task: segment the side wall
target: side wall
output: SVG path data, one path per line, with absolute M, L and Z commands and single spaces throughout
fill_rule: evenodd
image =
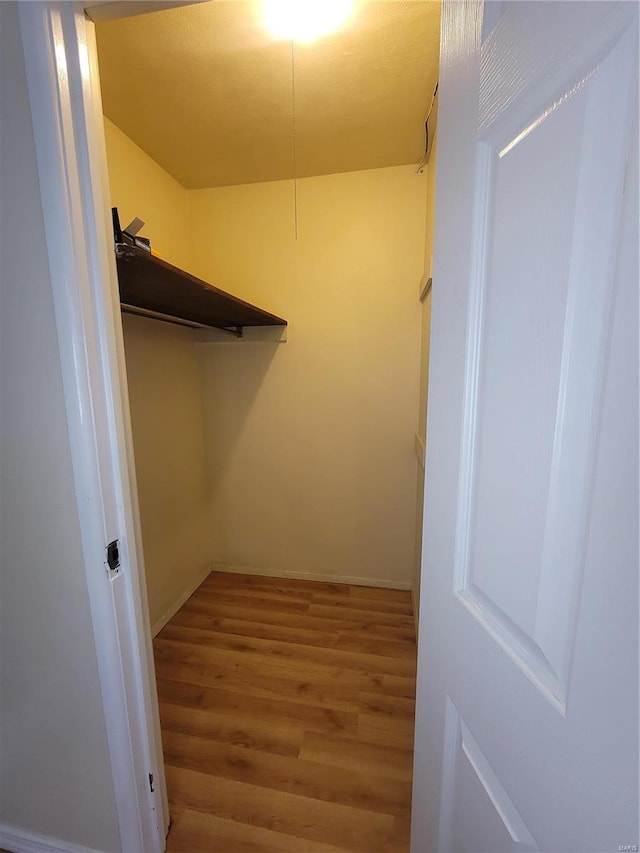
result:
M 418 428 L 416 433 L 424 448 L 424 457 L 426 457 L 427 435 L 426 431 L 428 399 L 430 334 L 431 312 L 431 293 L 430 289 L 422 303 L 419 396 Z M 436 168 L 437 156 L 437 134 L 436 132 L 426 169 L 427 177 L 427 188 L 424 251 L 424 276 L 432 275 L 431 262 L 433 251 L 433 240 L 435 209 Z M 415 614 L 417 623 L 420 595 L 423 536 L 423 512 L 425 473 L 424 467 L 419 464 L 416 503 L 416 545 L 414 563 L 413 586 L 412 588 Z
M 214 488 L 213 521 L 216 560 L 223 565 L 272 572 L 410 585 L 414 566 L 414 535 L 416 496 L 414 437 L 418 415 L 420 316 L 417 288 L 423 269 L 425 221 L 425 179 L 408 166 L 298 180 L 298 240 L 294 234 L 293 185 L 289 181 L 190 191 L 194 273 L 289 320 L 287 344 L 234 342 L 204 345 L 206 437 Z
M 125 227 L 136 215 L 146 221 L 141 233 L 151 239 L 152 245 L 167 261 L 188 270 L 192 262 L 189 223 L 189 196 L 186 190 L 116 126 L 104 116 L 104 124 L 112 204 L 118 207 L 121 225 Z
M 151 625 L 157 627 L 199 583 L 207 572 L 211 557 L 210 516 L 210 494 L 205 459 L 201 378 L 197 357 L 194 331 L 139 317 L 123 315 L 125 348 Z M 106 118 L 105 129 L 112 204 L 118 207 L 123 227 L 137 215 L 145 221 L 144 235 L 150 237 L 153 247 L 168 261 L 188 270 L 191 266 L 188 192 Z
M 0 228 L 0 520 L 0 847 L 7 826 L 23 837 L 36 834 L 105 851 L 119 851 L 120 846 L 77 514 L 35 155 L 16 4 L 0 2 L 1 99 Z

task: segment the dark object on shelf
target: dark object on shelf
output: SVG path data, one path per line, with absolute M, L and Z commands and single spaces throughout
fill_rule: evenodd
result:
M 126 243 L 115 243 L 121 307 L 124 312 L 142 314 L 160 320 L 182 325 L 211 327 L 232 332 L 238 336 L 242 336 L 242 328 L 246 326 L 287 326 L 287 321 L 260 309 L 199 279 L 140 248 Z
M 122 230 L 120 223 L 118 210 L 115 206 L 112 209 L 112 215 L 114 234 L 114 241 L 116 245 L 124 245 L 135 246 L 149 252 L 151 251 L 150 242 L 149 238 L 138 236 L 138 231 L 145 223 L 136 217 L 128 227 Z M 135 230 L 128 230 L 134 225 L 136 226 Z

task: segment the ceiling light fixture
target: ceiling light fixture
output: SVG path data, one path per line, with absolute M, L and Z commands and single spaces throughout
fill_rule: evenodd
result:
M 265 27 L 275 38 L 303 42 L 309 42 L 335 31 L 346 21 L 353 11 L 353 0 L 263 0 L 263 18 Z

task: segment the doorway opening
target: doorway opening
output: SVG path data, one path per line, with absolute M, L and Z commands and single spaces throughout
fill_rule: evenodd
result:
M 323 802 L 308 843 L 364 839 L 356 828 L 359 812 L 376 813 L 377 841 L 408 849 L 415 637 L 424 457 L 434 154 L 420 175 L 416 167 L 424 148 L 424 117 L 437 76 L 439 4 L 364 4 L 342 34 L 308 46 L 275 41 L 264 34 L 254 5 L 210 3 L 96 24 L 111 197 L 123 227 L 137 216 L 146 222 L 141 231 L 161 259 L 284 318 L 290 323 L 286 334 L 247 333 L 241 340 L 219 330 L 197 330 L 125 313 L 122 320 L 148 595 L 175 835 L 241 833 L 247 841 L 274 830 L 267 819 L 303 797 Z M 261 824 L 252 827 L 237 814 L 204 814 L 200 791 L 207 776 L 229 790 L 229 803 L 247 798 L 237 786 L 276 792 Z M 264 740 L 264 719 L 269 707 L 283 736 Z M 283 829 L 285 836 L 307 831 L 308 817 Z M 238 722 L 249 705 L 259 720 Z

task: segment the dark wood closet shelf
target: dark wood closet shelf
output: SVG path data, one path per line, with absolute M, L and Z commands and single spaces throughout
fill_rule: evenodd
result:
M 116 254 L 121 306 L 122 311 L 150 316 L 156 319 L 185 325 L 210 327 L 231 331 L 240 336 L 244 326 L 287 326 L 286 321 L 232 295 L 180 269 L 140 248 L 123 244 L 116 244 Z

